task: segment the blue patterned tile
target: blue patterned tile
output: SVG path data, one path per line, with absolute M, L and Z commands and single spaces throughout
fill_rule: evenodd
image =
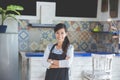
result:
M 69 21 L 65 21 L 64 24 L 66 25 L 67 29 L 70 27 Z
M 29 35 L 27 30 L 20 30 L 19 33 L 18 38 L 20 41 L 23 40 L 28 40 L 29 39 Z
M 78 47 L 78 49 L 84 51 L 88 51 L 89 49 L 88 44 L 85 42 L 81 42 Z
M 22 42 L 19 42 L 19 50 L 24 51 L 29 51 L 28 42 L 26 41 Z
M 70 43 L 74 46 L 74 49 L 78 51 L 78 43 L 79 45 L 78 41 L 75 40 Z
M 87 30 L 88 31 L 89 30 L 89 26 L 90 26 L 89 22 L 81 22 L 82 26 L 82 30 Z
M 38 50 L 39 48 L 39 44 L 36 42 L 34 41 L 30 43 L 30 46 L 29 46 L 32 51 Z
M 97 51 L 97 47 L 96 43 L 92 43 L 90 44 L 91 50 L 91 51 L 96 52 Z

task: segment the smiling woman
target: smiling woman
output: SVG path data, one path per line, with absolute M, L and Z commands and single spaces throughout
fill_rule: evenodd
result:
M 48 45 L 44 53 L 43 62 L 43 66 L 47 68 L 46 74 L 45 76 L 45 80 L 59 80 L 57 79 L 64 80 L 69 80 L 69 69 L 71 66 L 71 64 L 73 60 L 74 52 L 74 48 L 70 43 L 67 37 L 67 29 L 65 24 L 61 23 L 60 23 L 56 25 L 54 29 L 55 36 L 57 41 L 57 43 L 51 44 Z

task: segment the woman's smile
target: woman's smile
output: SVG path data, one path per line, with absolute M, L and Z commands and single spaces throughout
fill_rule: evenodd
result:
M 58 43 L 59 41 L 62 42 L 63 42 L 65 37 L 66 37 L 66 33 L 63 27 L 62 29 L 59 30 L 55 33 L 56 37 L 57 41 L 58 39 Z

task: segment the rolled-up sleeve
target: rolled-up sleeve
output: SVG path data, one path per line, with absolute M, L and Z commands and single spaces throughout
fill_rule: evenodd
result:
M 47 46 L 46 50 L 45 48 L 44 56 L 42 62 L 42 64 L 45 68 L 49 68 L 50 65 L 52 65 L 48 62 L 47 61 L 50 51 L 49 46 Z
M 67 53 L 67 57 L 69 57 L 69 59 L 67 60 L 59 60 L 59 67 L 70 67 L 72 63 L 74 55 L 74 48 L 71 44 L 68 48 Z

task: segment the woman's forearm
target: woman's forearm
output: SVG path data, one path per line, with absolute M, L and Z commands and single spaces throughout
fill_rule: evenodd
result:
M 59 60 L 53 60 L 53 64 L 59 66 Z
M 48 59 L 49 62 L 53 61 L 52 65 L 53 64 L 59 66 L 59 60 L 56 60 Z M 67 60 L 71 57 L 66 57 L 65 60 Z
M 50 61 L 51 65 L 50 67 L 53 68 L 59 68 L 59 60 L 55 60 L 49 59 L 48 60 L 49 63 Z M 71 57 L 66 57 L 65 60 L 67 60 Z M 51 64 L 51 62 L 52 62 L 52 63 Z

